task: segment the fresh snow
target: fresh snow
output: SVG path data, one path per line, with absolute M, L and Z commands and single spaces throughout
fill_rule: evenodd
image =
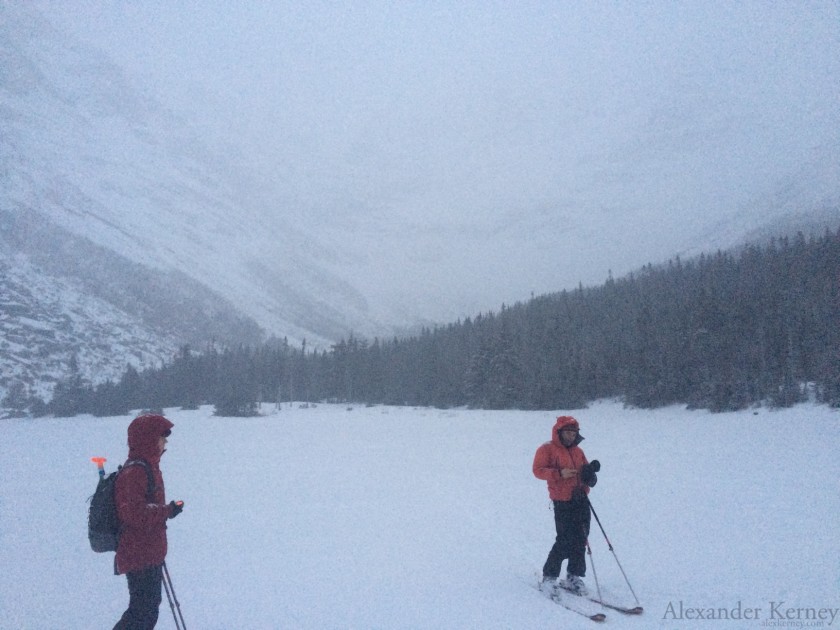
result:
M 170 523 L 168 565 L 189 629 L 454 628 L 592 628 L 594 624 L 551 603 L 533 587 L 554 535 L 546 487 L 530 473 L 534 450 L 548 438 L 557 412 L 491 411 L 329 405 L 264 407 L 262 417 L 248 419 L 214 418 L 210 406 L 194 411 L 166 410 L 175 427 L 162 463 L 169 499 L 184 499 L 186 511 Z M 808 403 L 788 410 L 714 414 L 674 407 L 650 411 L 626 409 L 612 401 L 571 412 L 581 421 L 585 452 L 604 466 L 591 498 L 646 613 L 639 618 L 608 611 L 606 626 L 617 628 L 757 628 L 794 609 L 797 620 L 840 606 L 840 537 L 836 526 L 840 519 L 840 412 Z M 125 578 L 112 576 L 113 554 L 93 554 L 86 540 L 87 499 L 98 480 L 90 456 L 105 455 L 109 471 L 126 457 L 125 436 L 130 417 L 3 420 L 0 424 L 0 551 L 0 625 L 4 630 L 110 628 L 128 603 Z M 629 605 L 634 602 L 594 520 L 591 542 L 601 586 Z M 720 609 L 760 609 L 752 621 L 673 618 L 681 607 L 721 615 Z M 165 597 L 158 628 L 175 627 Z M 587 585 L 595 587 L 590 568 Z

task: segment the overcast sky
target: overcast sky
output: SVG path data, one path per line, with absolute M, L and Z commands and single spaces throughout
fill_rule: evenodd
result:
M 603 280 L 607 269 L 622 271 L 648 261 L 657 262 L 681 250 L 810 161 L 836 155 L 840 130 L 840 2 L 493 2 L 296 2 L 35 0 L 42 13 L 58 27 L 103 50 L 174 110 L 186 112 L 210 132 L 240 138 L 250 155 L 323 214 L 355 213 L 370 221 L 412 222 L 428 232 L 403 247 L 434 248 L 431 229 L 502 235 L 510 247 L 570 250 L 561 233 L 590 238 L 574 255 L 579 265 L 556 266 L 557 253 L 506 261 L 522 269 L 511 273 L 511 286 L 539 292 Z M 479 245 L 464 245 L 464 256 L 483 256 Z

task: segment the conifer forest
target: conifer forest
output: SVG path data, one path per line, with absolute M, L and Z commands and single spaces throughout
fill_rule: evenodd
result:
M 737 410 L 758 404 L 789 406 L 812 396 L 821 402 L 840 407 L 840 234 L 839 230 L 808 238 L 802 234 L 683 261 L 678 258 L 605 283 L 542 296 L 447 325 L 425 329 L 413 337 L 365 340 L 350 336 L 326 350 L 313 350 L 276 339 L 252 347 L 191 349 L 185 346 L 169 364 L 139 373 L 129 366 L 120 380 L 94 386 L 75 377 L 58 384 L 51 403 L 30 402 L 30 413 L 117 415 L 133 409 L 214 404 L 219 415 L 250 415 L 260 402 L 330 402 L 500 409 L 573 409 L 602 398 L 619 398 L 632 407 L 649 408 L 678 404 L 715 411 Z

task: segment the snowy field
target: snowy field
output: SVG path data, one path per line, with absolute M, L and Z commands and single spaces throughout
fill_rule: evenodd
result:
M 162 465 L 169 499 L 184 499 L 186 511 L 170 523 L 168 566 L 190 630 L 366 628 L 370 629 L 599 628 L 544 598 L 533 586 L 555 535 L 545 483 L 531 476 L 534 450 L 549 437 L 556 413 L 317 405 L 313 408 L 264 406 L 262 417 L 246 419 L 213 418 L 211 407 L 193 411 L 166 410 L 175 425 Z M 712 414 L 675 407 L 651 411 L 629 410 L 605 401 L 571 413 L 580 419 L 586 454 L 601 461 L 602 470 L 591 498 L 646 613 L 632 618 L 608 610 L 605 628 L 685 628 L 840 627 L 840 562 L 840 412 L 806 404 L 790 410 Z M 89 549 L 86 534 L 87 499 L 98 480 L 90 456 L 107 455 L 109 471 L 125 459 L 128 418 L 83 418 L 0 421 L 0 627 L 6 630 L 110 629 L 128 602 L 125 578 L 112 576 L 113 554 L 95 554 Z M 595 522 L 590 538 L 601 587 L 628 603 L 634 602 Z M 175 627 L 164 598 L 158 629 Z M 743 619 L 714 620 L 725 612 Z M 586 582 L 594 589 L 591 567 Z

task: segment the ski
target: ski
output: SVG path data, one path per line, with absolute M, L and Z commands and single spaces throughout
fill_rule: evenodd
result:
M 567 610 L 573 612 L 589 619 L 595 622 L 604 622 L 607 616 L 603 613 L 596 613 L 592 614 L 582 610 L 577 609 L 569 605 L 557 597 L 552 597 L 550 599 Z
M 552 596 L 548 594 L 539 587 L 539 585 L 535 585 L 535 588 L 541 593 L 553 602 L 567 610 L 587 618 L 595 622 L 604 622 L 606 619 L 606 615 L 600 612 L 596 613 L 589 612 L 575 607 L 562 599 L 559 592 L 555 592 Z
M 628 607 L 610 603 L 594 598 L 588 598 L 589 600 L 607 608 L 614 610 L 626 615 L 638 615 L 642 614 L 644 610 L 642 606 Z
M 605 607 L 627 615 L 638 615 L 642 614 L 644 610 L 642 606 L 629 607 L 616 604 L 605 601 L 594 596 L 586 595 L 581 595 L 559 584 L 558 587 L 567 592 L 573 595 L 578 596 Z

